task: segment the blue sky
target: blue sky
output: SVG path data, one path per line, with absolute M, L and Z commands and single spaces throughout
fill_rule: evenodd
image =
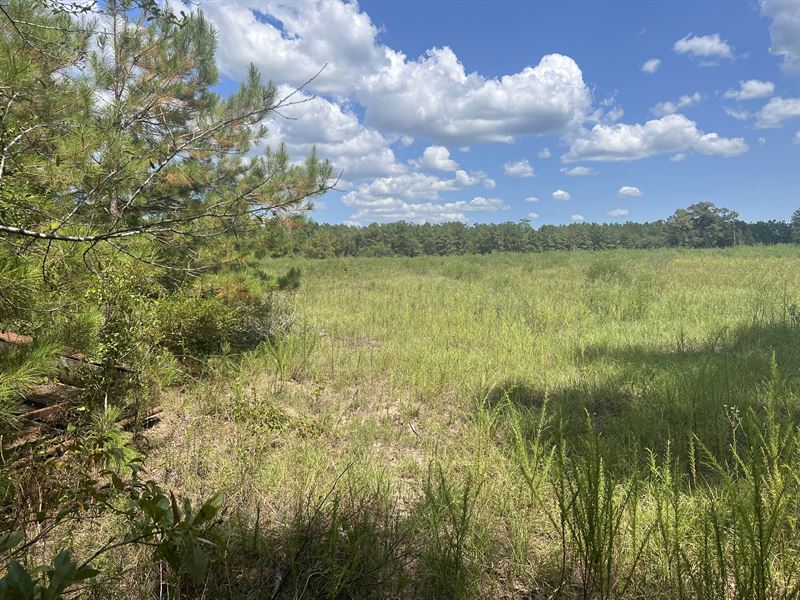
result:
M 200 5 L 219 31 L 218 61 L 225 91 L 242 78 L 251 61 L 286 94 L 327 63 L 325 71 L 293 99 L 304 100 L 281 111 L 289 119 L 275 118 L 266 144 L 286 143 L 292 155 L 300 159 L 313 145 L 342 172 L 341 191 L 326 194 L 310 216 L 319 221 L 363 224 L 391 220 L 493 222 L 530 218 L 534 225 L 582 221 L 642 221 L 663 218 L 692 202 L 709 201 L 738 211 L 745 220 L 786 219 L 800 204 L 800 2 L 796 0 L 659 2 L 421 2 L 312 0 L 300 2 L 209 2 Z

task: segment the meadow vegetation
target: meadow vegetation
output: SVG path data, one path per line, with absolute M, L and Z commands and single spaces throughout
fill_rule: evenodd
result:
M 800 391 L 800 255 L 794 246 L 723 250 L 583 253 L 399 259 L 355 259 L 299 262 L 306 276 L 295 301 L 303 332 L 245 354 L 237 361 L 214 361 L 211 380 L 168 394 L 168 419 L 150 435 L 149 471 L 167 485 L 199 497 L 212 489 L 225 493 L 224 550 L 203 584 L 209 597 L 367 597 L 796 598 L 799 590 L 798 395 Z M 120 595 L 134 594 L 159 574 L 145 553 L 107 559 L 141 566 L 117 584 Z
M 800 211 L 791 222 L 742 223 L 734 212 L 700 202 L 658 223 L 531 228 L 530 224 L 319 226 L 301 217 L 309 202 L 335 185 L 332 167 L 312 153 L 302 162 L 291 161 L 284 148 L 265 149 L 266 122 L 293 101 L 251 68 L 238 90 L 223 97 L 216 90 L 215 32 L 199 10 L 185 16 L 154 0 L 112 0 L 94 5 L 16 0 L 0 6 L 0 600 L 75 598 L 681 598 L 792 599 L 800 597 L 800 429 L 800 245 Z

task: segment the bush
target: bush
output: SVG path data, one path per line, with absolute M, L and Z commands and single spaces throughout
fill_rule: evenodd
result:
M 201 358 L 220 353 L 226 348 L 241 351 L 253 348 L 266 341 L 275 339 L 286 326 L 286 310 L 275 294 L 278 284 L 271 279 L 246 272 L 209 276 L 190 289 L 182 290 L 162 300 L 159 304 L 159 319 L 163 344 L 180 358 Z M 294 285 L 297 280 L 297 274 L 293 274 L 289 277 Z

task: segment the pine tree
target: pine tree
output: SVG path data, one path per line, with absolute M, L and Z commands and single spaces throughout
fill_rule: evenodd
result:
M 4 8 L 0 24 L 0 237 L 18 251 L 45 253 L 44 264 L 53 245 L 77 244 L 88 265 L 109 249 L 176 266 L 187 261 L 186 247 L 220 234 L 253 228 L 281 211 L 292 209 L 328 189 L 332 169 L 313 154 L 300 166 L 291 164 L 284 148 L 255 154 L 252 149 L 266 136 L 265 120 L 296 100 L 292 93 L 280 98 L 274 85 L 264 82 L 254 66 L 236 93 L 225 99 L 212 90 L 218 79 L 214 58 L 216 39 L 214 30 L 199 10 L 179 20 L 153 3 L 108 0 L 90 18 L 64 14 L 32 1 L 17 1 Z

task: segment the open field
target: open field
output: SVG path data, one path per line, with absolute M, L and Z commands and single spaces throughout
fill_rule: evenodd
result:
M 617 251 L 400 259 L 365 259 L 281 262 L 274 267 L 300 266 L 305 276 L 297 300 L 298 333 L 233 365 L 220 360 L 213 383 L 172 395 L 164 424 L 152 434 L 148 468 L 168 485 L 199 497 L 217 489 L 227 493 L 229 558 L 213 571 L 205 597 L 363 597 L 796 598 L 800 589 L 798 429 L 800 402 L 800 251 L 792 246 L 704 251 Z M 130 587 L 140 591 L 144 580 L 131 576 Z M 151 581 L 146 569 L 133 572 Z

